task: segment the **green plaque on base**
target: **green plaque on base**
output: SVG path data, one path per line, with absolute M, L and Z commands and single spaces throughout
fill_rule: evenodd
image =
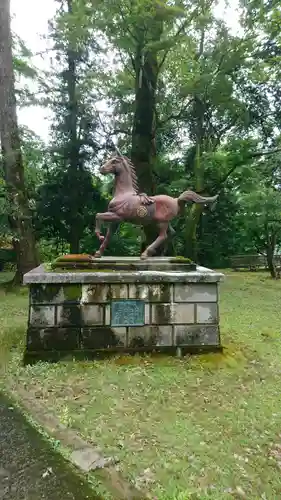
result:
M 140 300 L 115 300 L 111 302 L 111 326 L 119 327 L 122 326 L 143 326 L 145 323 L 145 305 L 144 301 Z

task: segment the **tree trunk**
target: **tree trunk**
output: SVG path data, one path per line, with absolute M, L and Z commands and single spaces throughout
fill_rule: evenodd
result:
M 186 240 L 185 251 L 186 256 L 187 256 L 195 262 L 197 261 L 197 227 L 199 223 L 204 207 L 203 205 L 195 205 L 197 204 L 191 206 L 188 217 L 186 222 L 185 239 Z M 202 193 L 204 186 L 204 172 L 201 160 L 201 147 L 202 133 L 201 126 L 202 125 L 198 125 L 197 137 L 196 152 L 194 162 L 194 166 L 195 188 L 196 192 Z M 200 124 L 202 120 L 202 116 L 200 122 Z
M 9 206 L 9 222 L 14 235 L 13 245 L 16 251 L 17 261 L 17 266 L 16 281 L 21 284 L 23 275 L 38 265 L 38 257 L 37 255 L 31 215 L 28 205 L 28 201 L 24 179 L 24 171 L 17 120 L 14 76 L 12 56 L 12 42 L 10 20 L 10 0 L 1 0 L 0 5 L 0 134 L 3 159 L 4 172 L 7 189 Z
M 80 249 L 80 235 L 77 229 L 75 224 L 73 222 L 73 227 L 71 228 L 70 235 L 70 242 L 69 240 L 70 246 L 70 252 L 71 254 L 75 254 L 79 253 Z
M 276 244 L 276 235 L 274 234 L 270 235 L 268 228 L 269 227 L 266 227 L 267 237 L 267 246 L 266 250 L 267 262 L 268 268 L 273 279 L 277 279 L 278 275 L 276 267 L 274 260 L 274 255 Z
M 277 278 L 277 272 L 276 267 L 274 261 L 274 255 L 272 251 L 271 245 L 270 244 L 267 248 L 267 262 L 268 268 L 270 272 L 272 278 L 275 279 Z
M 156 188 L 153 173 L 153 165 L 156 155 L 156 143 L 155 139 L 156 129 L 156 95 L 159 67 L 158 65 L 157 52 L 151 50 L 147 51 L 144 47 L 145 43 L 140 40 L 135 55 L 135 92 L 134 115 L 132 135 L 132 142 L 131 157 L 137 172 L 139 183 L 140 192 L 145 192 L 150 195 L 155 194 Z M 163 22 L 156 13 L 155 16 L 154 30 L 151 36 L 152 42 L 160 41 L 163 30 Z M 155 239 L 157 235 L 157 229 L 155 224 L 144 226 L 144 232 L 147 240 L 143 243 L 143 249 Z
M 140 191 L 155 194 L 155 188 L 153 174 L 152 164 L 156 154 L 155 141 L 155 111 L 156 97 L 157 75 L 157 58 L 156 54 L 150 53 L 143 54 L 140 46 L 136 58 L 135 62 L 136 68 L 136 75 L 135 106 L 132 136 L 132 144 L 131 157 L 136 169 L 138 177 Z
M 186 239 L 185 252 L 186 256 L 195 262 L 197 262 L 198 255 L 197 240 L 197 229 L 203 209 L 203 205 L 197 205 L 195 204 L 191 206 L 187 220 L 186 227 L 185 235 Z
M 71 223 L 69 239 L 70 249 L 70 253 L 79 253 L 80 247 L 81 231 L 79 226 L 77 210 L 78 203 L 76 201 L 78 195 L 77 186 L 77 181 L 80 164 L 80 145 L 78 144 L 77 127 L 78 105 L 76 91 L 76 74 L 77 70 L 76 65 L 77 54 L 69 44 L 67 54 L 68 70 L 67 75 L 68 105 L 67 127 L 69 138 L 68 150 L 65 155 L 68 156 L 69 164 L 68 170 L 70 190 L 71 192 Z M 67 0 L 68 13 L 72 14 L 73 0 Z

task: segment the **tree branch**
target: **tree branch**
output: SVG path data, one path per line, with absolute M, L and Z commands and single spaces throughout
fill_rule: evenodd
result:
M 130 131 L 119 128 L 115 129 L 108 135 L 112 136 L 116 134 L 121 133 L 119 134 L 131 135 L 131 132 Z
M 239 167 L 244 165 L 246 161 L 252 159 L 252 158 L 261 157 L 261 156 L 274 154 L 278 152 L 281 152 L 281 148 L 277 148 L 273 150 L 264 151 L 250 152 L 248 156 L 244 158 L 244 161 L 239 163 L 239 164 L 234 165 L 221 180 L 218 185 L 218 188 L 221 188 L 234 171 Z
M 165 124 L 171 120 L 173 119 L 176 120 L 182 119 L 181 118 L 183 114 L 187 109 L 190 104 L 191 104 L 194 99 L 192 98 L 189 102 L 185 104 L 177 114 L 173 114 L 169 115 L 166 119 L 163 120 L 159 120 L 159 126 L 161 126 Z
M 250 153 L 250 158 L 263 156 L 268 155 L 274 154 L 280 152 L 281 152 L 281 148 L 276 148 L 273 150 L 264 150 Z
M 136 67 L 135 60 L 132 54 L 130 53 L 129 55 L 133 69 L 136 73 Z
M 221 67 L 225 57 L 225 54 L 224 53 L 222 54 L 217 67 L 214 73 L 213 74 L 214 77 L 217 76 L 220 71 Z
M 177 40 L 184 30 L 188 24 L 189 23 L 192 21 L 195 15 L 195 11 L 192 16 L 184 21 L 177 31 L 174 37 L 173 36 L 174 41 L 178 41 Z M 168 47 L 163 56 L 161 60 L 158 65 L 158 72 L 159 72 L 166 60 L 167 56 L 171 49 L 171 45 L 170 47 Z
M 266 253 L 263 253 L 256 243 L 254 245 L 258 253 L 259 254 L 263 256 L 264 257 L 266 257 Z
M 205 29 L 203 28 L 201 29 L 201 33 L 200 40 L 199 49 L 194 59 L 196 60 L 194 61 L 198 61 L 202 55 L 204 50 L 205 33 Z
M 126 16 L 124 15 L 124 11 L 122 9 L 120 5 L 119 6 L 119 12 L 123 22 L 125 25 L 126 26 L 125 31 L 127 31 L 135 42 L 139 43 L 140 41 L 130 28 L 128 26 L 128 22 L 126 20 Z

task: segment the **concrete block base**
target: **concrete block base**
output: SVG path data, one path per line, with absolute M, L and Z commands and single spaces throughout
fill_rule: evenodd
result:
M 46 359 L 69 353 L 134 352 L 167 350 L 175 353 L 179 347 L 183 352 L 213 351 L 221 349 L 218 302 L 218 284 L 223 279 L 223 275 L 201 267 L 191 271 L 169 268 L 168 262 L 163 271 L 163 257 L 157 271 L 157 258 L 153 259 L 152 269 L 136 271 L 131 270 L 128 257 L 128 271 L 102 270 L 107 257 L 100 259 L 100 270 L 74 271 L 46 271 L 43 265 L 26 274 L 23 281 L 30 287 L 29 316 L 27 333 L 26 354 L 29 358 Z M 124 268 L 124 257 L 121 264 Z

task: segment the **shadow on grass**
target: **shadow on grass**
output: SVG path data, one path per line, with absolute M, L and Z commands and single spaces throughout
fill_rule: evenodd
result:
M 187 348 L 182 348 L 181 356 L 177 357 L 177 352 L 178 348 L 176 346 L 172 347 L 163 347 L 158 350 L 153 350 L 149 347 L 141 348 L 127 349 L 124 352 L 124 348 L 117 349 L 95 350 L 60 351 L 24 352 L 24 365 L 34 364 L 38 361 L 44 361 L 54 363 L 61 361 L 110 361 L 119 360 L 119 364 L 123 364 L 121 360 L 124 360 L 124 364 L 135 364 L 146 363 L 148 359 L 155 361 L 161 360 L 176 359 L 181 360 L 193 355 L 213 352 L 222 352 L 223 348 L 220 346 L 190 346 Z
M 0 292 L 11 293 L 16 293 L 22 289 L 23 289 L 23 286 L 18 284 L 15 282 L 15 278 L 16 274 L 15 271 L 3 271 L 1 272 L 0 273 Z
M 14 286 L 12 283 L 13 273 L 0 272 L 0 326 L 0 365 L 1 369 L 8 366 L 14 351 L 18 351 L 19 355 L 18 357 L 23 356 L 25 343 L 28 307 L 28 290 L 23 287 Z
M 138 366 L 149 367 L 158 366 L 169 367 L 179 365 L 191 366 L 190 368 L 198 369 L 208 371 L 220 370 L 225 368 L 232 369 L 239 369 L 244 367 L 251 359 L 256 357 L 256 353 L 249 350 L 249 346 L 231 343 L 223 347 L 218 347 L 216 351 L 210 352 L 210 350 L 197 348 L 193 353 L 190 352 L 180 357 L 175 356 L 175 349 L 165 349 L 160 352 L 136 352 L 115 354 L 117 352 L 91 352 L 83 351 L 75 353 L 71 352 L 46 352 L 40 357 L 35 353 L 25 353 L 23 360 L 24 365 L 33 365 L 41 361 L 55 364 L 59 362 L 77 362 L 81 363 L 104 362 L 118 366 Z

